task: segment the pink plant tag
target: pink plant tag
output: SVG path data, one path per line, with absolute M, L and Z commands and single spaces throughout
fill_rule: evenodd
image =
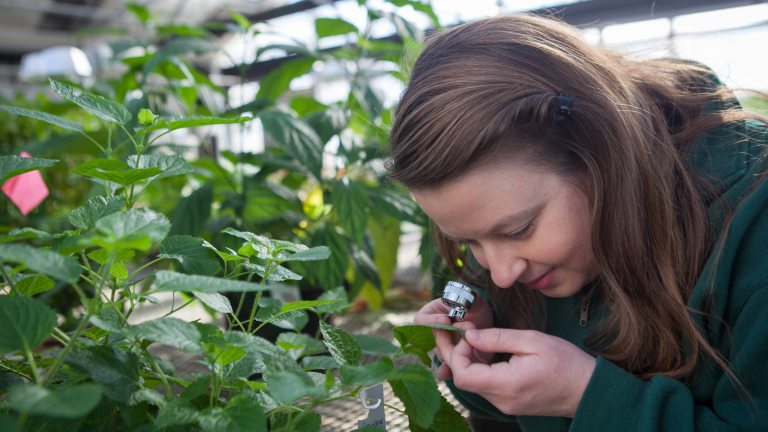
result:
M 40 173 L 37 169 L 36 171 L 30 171 L 8 179 L 2 186 L 2 190 L 24 215 L 26 215 L 37 207 L 49 195 L 49 191 Z M 21 152 L 21 157 L 31 157 L 31 155 L 25 152 Z

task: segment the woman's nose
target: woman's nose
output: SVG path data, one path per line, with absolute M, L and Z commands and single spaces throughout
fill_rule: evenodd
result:
M 528 262 L 517 254 L 505 253 L 498 251 L 487 250 L 486 255 L 486 259 L 491 276 L 494 283 L 501 288 L 508 288 L 512 286 L 526 270 Z

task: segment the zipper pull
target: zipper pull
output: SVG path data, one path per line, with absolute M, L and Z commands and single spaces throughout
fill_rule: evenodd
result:
M 587 295 L 582 299 L 581 304 L 580 317 L 579 322 L 579 326 L 583 327 L 587 327 L 588 323 L 591 295 Z

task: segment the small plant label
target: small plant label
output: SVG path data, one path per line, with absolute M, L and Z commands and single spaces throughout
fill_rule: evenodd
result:
M 358 429 L 373 428 L 380 428 L 386 431 L 386 423 L 383 399 L 383 383 L 380 383 L 362 390 L 360 396 L 364 407 L 368 410 L 368 414 L 367 418 L 358 421 Z M 369 400 L 373 401 L 370 403 L 367 401 Z

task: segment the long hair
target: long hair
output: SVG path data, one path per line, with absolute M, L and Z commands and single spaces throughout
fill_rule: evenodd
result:
M 703 352 L 712 357 L 728 373 L 728 366 L 700 332 L 686 304 L 713 243 L 706 216 L 706 186 L 685 165 L 686 152 L 693 140 L 712 127 L 747 116 L 732 108 L 733 98 L 727 91 L 712 84 L 711 71 L 696 64 L 669 60 L 637 61 L 583 41 L 577 30 L 553 19 L 523 15 L 487 19 L 455 27 L 431 37 L 413 67 L 410 80 L 397 109 L 391 133 L 390 176 L 412 189 L 436 187 L 498 157 L 519 158 L 578 182 L 590 200 L 593 219 L 591 241 L 600 272 L 597 284 L 609 312 L 586 342 L 591 349 L 643 378 L 659 374 L 680 378 L 691 375 Z M 518 285 L 503 290 L 493 285 L 486 270 L 454 266 L 464 249 L 436 232 L 439 249 L 450 267 L 464 277 L 487 288 L 511 328 L 532 328 L 542 304 L 539 294 Z M 574 102 L 569 116 L 558 120 L 556 105 L 560 95 L 569 95 Z M 722 109 L 709 112 L 717 103 Z

